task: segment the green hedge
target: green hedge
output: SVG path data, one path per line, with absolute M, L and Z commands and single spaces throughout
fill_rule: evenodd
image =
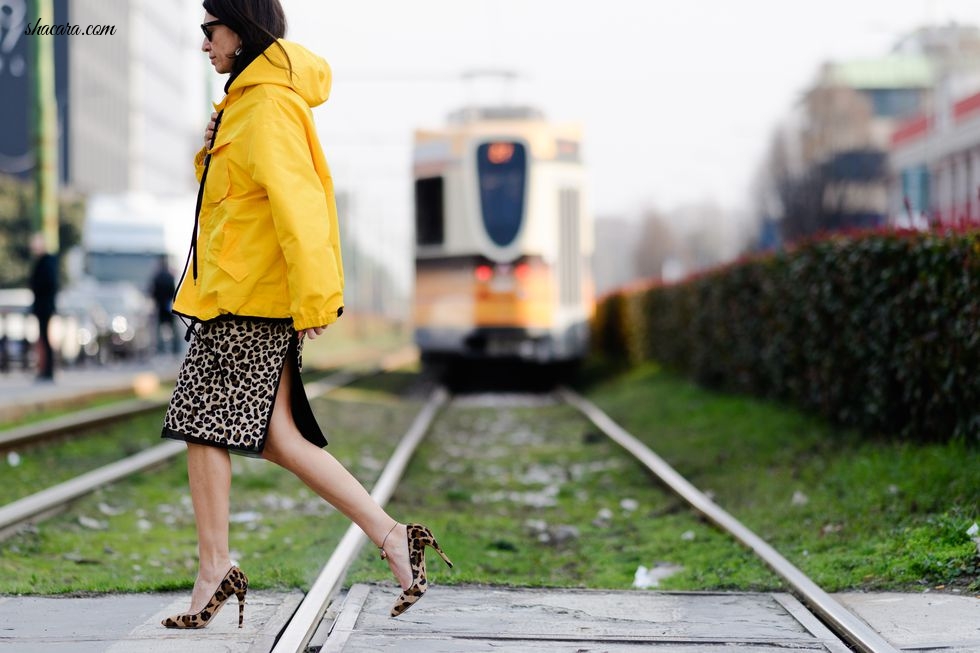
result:
M 808 243 L 792 250 L 727 266 L 675 285 L 660 285 L 618 292 L 604 298 L 597 307 L 593 341 L 603 354 L 635 363 L 654 359 L 708 386 L 790 402 L 840 423 L 874 433 L 925 440 L 963 438 L 980 442 L 980 231 L 944 234 L 891 232 L 836 237 Z

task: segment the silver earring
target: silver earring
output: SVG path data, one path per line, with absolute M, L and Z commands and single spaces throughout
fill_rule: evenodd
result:
M 239 46 L 234 52 L 235 56 L 239 56 L 241 54 L 242 50 L 243 49 Z

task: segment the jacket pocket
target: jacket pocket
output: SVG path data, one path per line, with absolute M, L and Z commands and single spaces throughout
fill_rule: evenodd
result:
M 223 270 L 236 282 L 241 282 L 249 275 L 249 266 L 243 255 L 240 232 L 231 224 L 226 223 L 222 229 L 222 241 L 217 258 L 217 264 Z
M 203 204 L 212 205 L 219 203 L 230 194 L 231 187 L 228 160 L 230 140 L 216 144 L 210 153 L 211 157 L 207 170 L 207 174 L 202 202 Z

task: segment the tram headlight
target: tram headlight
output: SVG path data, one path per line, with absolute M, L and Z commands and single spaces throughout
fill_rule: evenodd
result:
M 480 265 L 475 268 L 474 273 L 477 281 L 484 283 L 488 282 L 492 279 L 493 275 L 493 269 L 488 265 Z

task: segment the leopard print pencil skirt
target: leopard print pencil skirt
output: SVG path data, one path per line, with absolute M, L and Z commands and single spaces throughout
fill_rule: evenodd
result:
M 192 341 L 178 374 L 175 387 L 164 421 L 161 437 L 224 448 L 243 455 L 260 456 L 263 450 L 281 376 L 286 365 L 292 366 L 292 376 L 290 404 L 295 422 L 304 437 L 317 446 L 325 446 L 327 442 L 314 417 L 300 379 L 302 342 L 298 338 L 290 320 L 275 320 L 232 317 L 194 324 Z

